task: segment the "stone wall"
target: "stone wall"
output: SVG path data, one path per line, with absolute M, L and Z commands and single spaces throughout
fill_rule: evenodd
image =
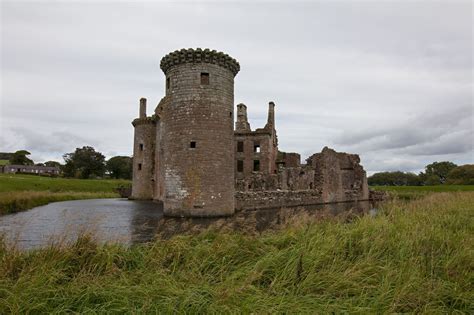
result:
M 317 204 L 323 203 L 321 191 L 316 189 L 311 190 L 287 191 L 272 190 L 274 191 L 248 191 L 244 192 L 240 191 L 236 191 L 236 210 L 253 209 L 275 208 Z
M 264 128 L 259 128 L 254 131 L 252 131 L 248 122 L 247 115 L 246 105 L 242 104 L 237 104 L 237 111 L 238 115 L 235 127 L 234 137 L 235 141 L 234 147 L 235 157 L 235 178 L 240 180 L 253 176 L 254 173 L 269 174 L 277 174 L 277 169 L 276 162 L 278 149 L 276 131 L 274 127 L 274 103 L 270 101 L 268 111 L 268 117 L 267 122 Z
M 307 159 L 307 165 L 315 170 L 315 180 L 314 184 L 322 190 L 322 197 L 324 202 L 337 202 L 353 200 L 369 200 L 369 194 L 366 173 L 360 163 L 359 155 L 337 152 L 326 147 L 320 153 L 314 154 Z
M 300 167 L 301 163 L 301 159 L 300 154 L 291 152 L 284 152 L 278 151 L 276 162 L 278 167 L 277 166 L 278 169 L 286 167 L 290 167 L 292 168 L 296 167 Z
M 235 177 L 241 179 L 251 176 L 255 171 L 255 164 L 258 160 L 258 172 L 269 174 L 273 169 L 272 164 L 274 164 L 274 160 L 272 160 L 273 141 L 270 133 L 262 132 L 250 132 L 246 133 L 240 132 L 242 133 L 235 133 L 234 139 L 235 163 Z M 243 170 L 239 173 L 238 166 L 238 161 L 242 161 L 243 165 Z M 243 152 L 239 152 L 239 142 L 242 143 L 241 148 L 243 147 Z M 257 153 L 256 146 L 260 146 Z
M 292 167 L 290 168 L 284 168 L 279 170 L 278 177 L 278 181 L 279 183 L 278 188 L 284 190 L 304 190 L 313 189 L 317 188 L 314 183 L 314 177 L 315 171 L 308 167 Z

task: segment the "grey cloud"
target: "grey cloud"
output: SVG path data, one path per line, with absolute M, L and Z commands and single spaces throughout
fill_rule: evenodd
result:
M 38 150 L 42 157 L 55 157 L 84 144 L 93 145 L 108 155 L 131 154 L 133 131 L 130 121 L 137 115 L 138 98 L 148 97 L 150 114 L 164 92 L 164 78 L 159 66 L 159 59 L 169 51 L 189 47 L 209 47 L 227 52 L 241 62 L 241 71 L 236 78 L 235 101 L 247 103 L 252 128 L 260 127 L 265 123 L 268 100 L 275 101 L 279 142 L 282 150 L 302 152 L 303 158 L 329 144 L 337 149 L 361 154 L 362 160 L 369 171 L 396 168 L 416 169 L 435 158 L 444 157 L 459 161 L 469 161 L 472 131 L 472 2 L 339 2 L 311 2 L 168 3 L 143 3 L 115 2 L 98 4 L 90 2 L 63 3 L 53 2 L 2 2 L 1 33 L 2 77 L 0 150 L 28 147 L 32 151 Z M 49 138 L 60 143 L 53 145 L 43 140 Z M 17 126 L 26 126 L 21 134 Z M 58 133 L 66 132 L 69 136 L 61 137 Z

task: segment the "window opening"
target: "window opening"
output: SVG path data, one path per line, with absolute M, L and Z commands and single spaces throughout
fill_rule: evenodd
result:
M 260 145 L 259 143 L 255 143 L 254 146 L 254 152 L 256 153 L 260 153 Z
M 202 72 L 201 75 L 201 85 L 209 85 L 209 73 Z
M 238 141 L 237 144 L 237 152 L 244 152 L 244 142 L 242 141 Z
M 254 160 L 254 166 L 253 170 L 256 171 L 260 171 L 260 161 L 258 160 Z
M 239 172 L 243 172 L 243 160 L 238 160 L 237 163 L 237 171 Z

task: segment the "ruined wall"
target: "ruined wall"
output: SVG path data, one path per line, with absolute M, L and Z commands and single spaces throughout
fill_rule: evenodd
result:
M 156 125 L 154 117 L 146 117 L 146 99 L 140 99 L 140 110 L 139 117 L 132 122 L 134 129 L 133 167 L 132 188 L 131 199 L 153 199 L 154 177 L 154 165 L 155 137 Z
M 300 154 L 287 152 L 278 151 L 276 160 L 277 166 L 278 169 L 286 167 L 294 168 L 295 167 L 300 167 L 301 163 L 301 159 Z
M 234 141 L 235 141 L 234 147 L 236 163 L 235 164 L 235 176 L 240 179 L 251 176 L 255 172 L 259 172 L 267 174 L 271 173 L 272 169 L 271 163 L 275 163 L 272 158 L 271 151 L 273 150 L 272 145 L 272 139 L 270 134 L 263 132 L 250 132 L 248 133 L 235 133 Z M 238 166 L 239 160 L 243 162 L 243 171 L 239 173 Z M 255 161 L 259 161 L 259 171 L 254 171 Z M 239 142 L 243 142 L 243 152 L 239 152 Z M 259 147 L 259 151 L 254 150 L 257 144 Z
M 321 191 L 317 190 L 287 191 L 280 191 L 274 190 L 272 191 L 252 191 L 242 192 L 240 191 L 236 192 L 236 210 L 273 208 L 290 207 L 296 206 L 320 204 L 323 203 Z
M 234 147 L 235 155 L 235 177 L 238 179 L 244 179 L 252 176 L 257 173 L 266 174 L 277 174 L 276 162 L 278 150 L 277 145 L 277 139 L 274 120 L 274 103 L 270 101 L 269 105 L 267 122 L 264 128 L 259 128 L 252 132 L 248 123 L 246 106 L 243 104 L 238 104 L 237 107 L 238 116 L 235 126 L 236 127 L 234 135 L 235 143 Z
M 279 184 L 278 188 L 282 190 L 305 190 L 312 189 L 316 188 L 314 181 L 314 177 L 315 171 L 308 167 L 292 167 L 290 168 L 285 168 L 281 169 L 278 173 L 278 179 Z
M 311 166 L 315 171 L 315 186 L 320 188 L 322 192 L 322 197 L 324 202 L 335 202 L 355 200 L 369 200 L 369 195 L 366 174 L 361 165 L 359 156 L 354 154 L 340 153 L 326 147 L 321 152 L 313 155 L 307 159 L 308 166 Z
M 160 121 L 162 154 L 160 166 L 164 172 L 164 214 L 174 216 L 210 216 L 229 215 L 234 213 L 234 154 L 233 119 L 234 97 L 234 77 L 239 70 L 239 65 L 235 60 L 224 54 L 213 51 L 191 50 L 193 49 L 174 52 L 164 57 L 161 62 L 161 67 L 166 76 L 166 96 L 170 102 L 163 107 Z
M 277 174 L 253 173 L 249 176 L 236 180 L 236 209 L 255 209 L 288 206 L 309 205 L 323 203 L 341 202 L 363 200 L 369 200 L 369 192 L 367 184 L 366 174 L 361 165 L 359 157 L 354 154 L 341 153 L 325 147 L 321 153 L 314 154 L 306 160 L 309 164 L 297 167 L 281 167 Z

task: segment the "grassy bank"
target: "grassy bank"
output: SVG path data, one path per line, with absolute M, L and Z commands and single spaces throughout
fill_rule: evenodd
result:
M 118 186 L 131 184 L 128 180 L 89 180 L 45 177 L 30 175 L 0 174 L 0 215 L 30 209 L 34 207 L 47 204 L 51 202 L 80 199 L 107 198 L 111 198 L 120 196 L 114 191 Z
M 0 174 L 0 192 L 25 191 L 39 191 L 62 192 L 112 192 L 117 186 L 130 184 L 130 181 L 126 180 L 118 180 L 112 179 L 106 180 L 84 179 L 56 178 L 46 177 L 31 175 Z
M 2 215 L 22 211 L 53 202 L 71 200 L 105 198 L 111 198 L 118 197 L 118 194 L 114 192 L 60 192 L 38 191 L 15 191 L 13 192 L 0 192 L 0 215 Z
M 100 312 L 119 313 L 205 313 L 326 313 L 330 312 L 377 313 L 391 312 L 448 313 L 455 311 L 470 313 L 474 308 L 473 282 L 474 260 L 474 192 L 435 193 L 410 202 L 397 200 L 388 202 L 376 217 L 365 216 L 350 223 L 339 222 L 334 219 L 315 223 L 304 221 L 294 223 L 283 230 L 257 236 L 209 231 L 195 236 L 181 236 L 133 247 L 128 249 L 117 245 L 99 245 L 87 237 L 81 238 L 76 244 L 63 248 L 54 247 L 30 252 L 20 252 L 0 245 L 0 313 Z
M 413 199 L 422 197 L 434 192 L 449 192 L 470 191 L 474 191 L 474 185 L 436 185 L 434 186 L 370 186 L 369 188 L 374 190 L 383 191 L 387 191 L 393 196 L 403 199 Z

